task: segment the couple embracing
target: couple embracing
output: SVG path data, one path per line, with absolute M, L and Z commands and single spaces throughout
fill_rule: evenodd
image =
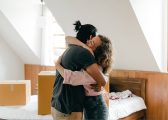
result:
M 56 72 L 56 78 L 53 89 L 53 94 L 51 102 L 51 110 L 52 116 L 54 120 L 83 120 L 83 115 L 85 120 L 108 120 L 108 108 L 102 95 L 106 81 L 104 75 L 111 67 L 112 61 L 112 45 L 110 40 L 106 37 L 102 35 L 96 35 L 97 29 L 92 24 L 87 24 L 81 25 L 80 21 L 78 21 L 73 25 L 75 25 L 75 29 L 77 33 L 76 37 L 66 36 L 66 42 L 68 43 L 68 47 L 61 57 L 55 62 Z

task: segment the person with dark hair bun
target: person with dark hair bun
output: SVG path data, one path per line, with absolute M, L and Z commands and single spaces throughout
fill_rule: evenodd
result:
M 56 79 L 53 88 L 53 94 L 51 102 L 51 112 L 54 120 L 82 120 L 83 118 L 83 113 L 85 98 L 85 94 L 83 85 L 73 86 L 69 84 L 63 84 L 64 79 L 58 71 L 56 69 Z M 96 87 L 94 88 L 96 91 L 100 91 L 102 85 L 103 87 L 106 83 L 104 78 L 97 64 L 93 55 L 86 49 L 80 46 L 71 44 L 66 50 L 63 54 L 61 60 L 60 64 L 65 68 L 74 71 L 79 71 L 83 69 L 96 81 Z M 74 24 L 75 26 L 75 30 L 77 33 L 76 38 L 80 40 L 82 43 L 86 44 L 88 40 L 89 40 L 96 36 L 97 29 L 93 25 L 89 24 L 82 25 L 79 20 Z M 98 47 L 101 43 L 100 39 L 95 39 L 95 47 L 97 46 Z
M 107 120 L 108 118 L 108 109 L 105 101 L 103 97 L 102 98 L 103 94 L 105 97 L 107 93 L 107 90 L 106 92 L 103 86 L 102 89 L 100 92 L 93 91 L 95 90 L 90 86 L 96 84 L 95 80 L 84 70 L 78 71 L 72 71 L 65 68 L 60 65 L 61 57 L 59 57 L 59 59 L 55 62 L 55 66 L 56 68 L 64 79 L 63 83 L 66 84 L 70 84 L 75 86 L 79 85 L 83 85 L 85 89 L 85 93 L 84 110 L 84 120 Z M 99 35 L 86 42 L 88 43 L 86 45 L 75 38 L 70 36 L 65 37 L 68 44 L 75 44 L 83 47 L 89 50 L 95 57 L 96 62 L 99 66 L 99 67 L 103 74 L 105 74 L 111 69 L 112 61 L 112 44 L 110 40 L 106 37 L 102 35 Z M 101 43 L 95 50 L 95 39 L 100 39 Z
M 81 25 L 81 22 L 79 21 L 77 21 L 74 23 L 75 27 L 75 31 L 77 32 L 76 37 L 77 39 L 81 41 L 81 42 L 86 44 L 87 40 L 89 40 L 91 36 L 94 37 L 96 36 L 97 29 L 95 29 L 97 28 L 90 24 Z

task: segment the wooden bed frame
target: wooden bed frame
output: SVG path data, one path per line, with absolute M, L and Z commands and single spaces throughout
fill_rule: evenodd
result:
M 134 94 L 143 98 L 145 102 L 146 100 L 146 86 L 147 80 L 142 78 L 134 78 L 118 77 L 110 77 L 110 86 L 112 86 L 113 90 L 116 91 L 123 91 L 128 89 L 129 90 Z M 124 118 L 120 119 L 121 120 L 134 120 L 145 119 L 146 113 L 146 111 L 145 110 L 141 110 L 141 111 L 136 112 Z M 111 90 L 110 91 L 111 93 Z

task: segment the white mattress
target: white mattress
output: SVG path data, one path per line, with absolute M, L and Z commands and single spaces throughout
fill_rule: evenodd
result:
M 109 120 L 116 120 L 121 118 L 126 117 L 133 113 L 141 110 L 146 109 L 146 106 L 143 99 L 140 97 L 133 95 L 133 97 L 129 97 L 124 99 L 109 100 Z
M 0 106 L 0 118 L 4 119 L 17 120 L 52 120 L 52 116 L 50 115 L 38 115 L 37 112 L 38 105 L 37 102 L 37 96 L 35 95 L 33 96 L 31 96 L 31 100 L 30 101 L 27 105 L 23 106 Z

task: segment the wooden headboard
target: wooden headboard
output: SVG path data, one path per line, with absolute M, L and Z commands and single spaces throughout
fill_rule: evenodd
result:
M 110 77 L 110 88 L 111 86 L 114 90 L 119 91 L 123 91 L 128 89 L 129 90 L 134 94 L 143 98 L 145 102 L 146 93 L 145 95 L 146 91 L 146 84 L 147 80 L 142 78 L 134 78 L 118 77 Z

